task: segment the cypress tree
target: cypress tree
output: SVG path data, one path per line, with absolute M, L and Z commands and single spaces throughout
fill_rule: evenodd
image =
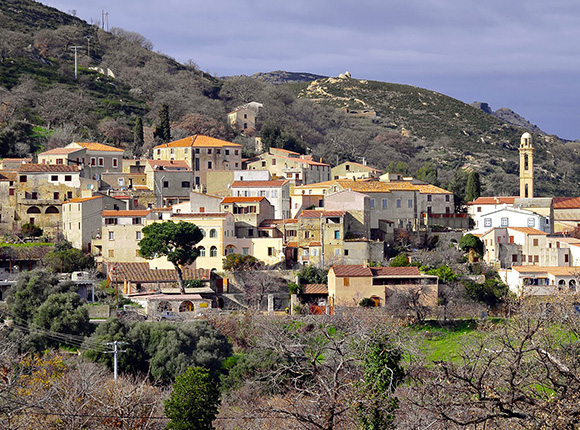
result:
M 170 126 L 169 115 L 169 108 L 167 104 L 163 104 L 159 111 L 159 122 L 157 126 L 154 131 L 154 137 L 162 143 L 170 142 L 171 138 Z
M 469 202 L 475 200 L 480 196 L 481 190 L 481 186 L 479 173 L 475 172 L 470 172 L 468 178 L 466 187 L 465 200 Z
M 134 133 L 133 152 L 133 156 L 136 157 L 140 155 L 144 142 L 144 138 L 143 123 L 141 117 L 137 117 L 134 128 L 133 135 Z

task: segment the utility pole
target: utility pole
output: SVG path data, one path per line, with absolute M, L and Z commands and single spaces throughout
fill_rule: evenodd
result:
M 90 57 L 90 44 L 91 36 L 85 36 L 85 37 L 87 40 L 87 56 Z
M 78 78 L 78 67 L 77 52 L 79 48 L 82 48 L 82 46 L 72 46 L 71 49 L 74 49 L 75 61 L 75 80 L 79 79 Z
M 124 345 L 128 343 L 126 342 L 112 341 L 114 342 L 108 342 L 104 344 L 108 346 L 113 346 L 113 351 L 107 351 L 104 353 L 112 353 L 113 355 L 114 367 L 114 380 L 116 381 L 118 377 L 118 353 L 121 352 L 126 352 L 126 350 L 120 350 L 117 348 L 121 345 Z

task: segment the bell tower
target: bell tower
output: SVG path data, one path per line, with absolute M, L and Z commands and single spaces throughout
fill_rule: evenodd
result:
M 534 184 L 533 161 L 533 157 L 534 149 L 532 145 L 532 137 L 530 133 L 526 132 L 521 137 L 519 149 L 520 161 L 520 198 L 534 198 Z

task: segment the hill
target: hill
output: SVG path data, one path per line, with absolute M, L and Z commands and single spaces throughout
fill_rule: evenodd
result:
M 312 74 L 279 71 L 218 79 L 198 69 L 193 60 L 184 65 L 167 56 L 153 52 L 153 43 L 140 34 L 117 28 L 107 32 L 76 18 L 31 0 L 11 0 L 0 4 L 0 157 L 25 155 L 78 140 L 88 139 L 123 147 L 132 155 L 147 155 L 155 143 L 153 132 L 161 105 L 168 104 L 174 140 L 198 132 L 242 143 L 246 157 L 253 153 L 252 136 L 244 136 L 229 127 L 226 114 L 237 106 L 252 101 L 263 102 L 256 130 L 266 144 L 314 154 L 332 164 L 365 159 L 377 168 L 401 171 L 436 183 L 462 195 L 468 170 L 480 171 L 487 194 L 515 194 L 518 189 L 518 145 L 523 129 L 450 97 L 422 88 L 390 83 L 343 78 L 326 78 Z M 541 195 L 580 195 L 580 175 L 575 167 L 580 158 L 580 146 L 575 143 L 563 143 L 553 136 L 547 136 L 535 132 L 537 192 Z M 139 116 L 145 125 L 145 144 L 134 146 L 133 128 Z M 74 74 L 74 54 L 72 46 L 77 46 L 78 78 Z

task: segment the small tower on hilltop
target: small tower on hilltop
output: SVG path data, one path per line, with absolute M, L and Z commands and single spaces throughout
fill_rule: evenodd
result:
M 534 149 L 532 143 L 532 137 L 530 133 L 526 132 L 521 137 L 519 149 L 520 159 L 520 198 L 534 198 L 534 183 L 533 160 Z

